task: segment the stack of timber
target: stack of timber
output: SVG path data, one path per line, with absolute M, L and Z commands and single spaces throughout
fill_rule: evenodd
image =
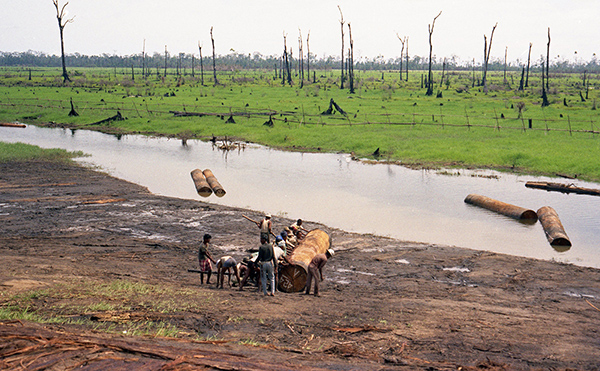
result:
M 226 193 L 223 187 L 218 181 L 210 169 L 205 169 L 203 172 L 199 169 L 195 169 L 191 173 L 192 178 L 198 194 L 203 197 L 208 197 L 214 192 L 217 197 L 223 197 Z
M 538 216 L 544 230 L 547 238 L 550 244 L 556 246 L 566 246 L 570 247 L 571 243 L 558 216 L 556 212 L 553 208 L 548 206 L 544 206 L 537 211 Z
M 288 259 L 291 264 L 285 265 L 281 270 L 279 278 L 279 289 L 284 292 L 288 293 L 299 292 L 305 288 L 308 270 L 308 266 L 313 258 L 318 254 L 325 254 L 330 247 L 331 243 L 330 236 L 325 232 L 319 229 L 315 229 L 310 231 L 294 250 L 292 254 Z
M 470 204 L 484 208 L 510 217 L 521 220 L 527 220 L 536 221 L 538 217 L 535 211 L 521 207 L 499 201 L 488 197 L 475 194 L 470 194 L 465 198 L 464 202 Z
M 573 184 L 566 184 L 547 182 L 534 182 L 530 181 L 525 184 L 526 187 L 531 188 L 543 189 L 549 191 L 556 191 L 564 193 L 572 193 L 593 195 L 600 196 L 600 189 L 594 189 L 588 188 L 578 187 Z

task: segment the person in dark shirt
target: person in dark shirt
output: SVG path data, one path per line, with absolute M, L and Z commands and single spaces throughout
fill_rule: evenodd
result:
M 274 253 L 273 246 L 267 242 L 267 239 L 263 236 L 261 236 L 261 245 L 259 249 L 257 260 L 260 267 L 261 274 L 261 278 L 262 290 L 265 296 L 274 296 L 275 288 L 275 280 L 274 273 L 277 267 L 277 261 Z M 271 285 L 270 289 L 270 293 L 267 293 L 267 278 Z
M 216 263 L 216 262 L 212 257 L 208 249 L 210 242 L 211 238 L 212 238 L 210 234 L 205 234 L 203 237 L 203 241 L 199 248 L 198 254 L 198 258 L 200 267 L 200 280 L 202 285 L 204 282 L 204 274 L 207 273 L 207 284 L 210 284 L 210 279 L 212 271 L 212 267 L 211 262 Z
M 314 295 L 319 297 L 319 281 L 323 281 L 324 277 L 322 271 L 328 260 L 334 253 L 333 249 L 329 249 L 325 254 L 318 254 L 314 256 L 310 263 L 308 267 L 307 278 L 305 289 L 305 295 L 309 295 L 312 283 L 313 277 L 315 282 L 314 287 Z

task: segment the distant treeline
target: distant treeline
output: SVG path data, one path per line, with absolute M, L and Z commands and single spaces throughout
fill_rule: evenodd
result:
M 151 55 L 144 55 L 140 54 L 123 56 L 106 54 L 89 56 L 76 53 L 66 55 L 66 61 L 67 67 L 136 68 L 146 68 L 149 72 L 166 68 L 190 69 L 194 67 L 200 69 L 201 63 L 198 55 L 180 53 L 175 55 L 155 53 Z M 250 54 L 230 53 L 231 54 L 216 56 L 216 65 L 218 70 L 252 69 L 269 69 L 273 70 L 282 68 L 282 57 L 273 55 L 265 56 L 259 53 Z M 15 67 L 61 67 L 61 60 L 60 56 L 31 51 L 23 52 L 0 52 L 0 66 Z M 595 56 L 589 61 L 571 61 L 559 60 L 551 61 L 549 69 L 553 72 L 600 72 L 600 63 Z M 398 70 L 401 64 L 400 58 L 386 59 L 382 56 L 374 58 L 355 61 L 354 70 Z M 450 58 L 433 58 L 433 70 L 466 70 L 482 68 L 478 62 L 465 62 L 454 56 Z M 305 55 L 302 61 L 305 69 L 309 63 L 311 70 L 321 70 L 338 69 L 340 65 L 340 58 L 332 56 L 318 58 L 312 53 L 308 59 Z M 496 59 L 489 62 L 488 70 L 497 71 L 519 71 L 525 66 L 523 62 L 510 62 L 506 66 L 503 60 Z M 408 58 L 408 70 L 426 70 L 428 66 L 428 58 L 416 55 Z M 212 69 L 212 56 L 206 56 L 201 60 L 205 70 Z M 531 61 L 531 68 L 537 71 L 540 67 L 540 62 Z M 298 66 L 300 61 L 296 58 L 292 58 L 293 65 Z M 406 59 L 403 58 L 403 69 L 406 69 Z

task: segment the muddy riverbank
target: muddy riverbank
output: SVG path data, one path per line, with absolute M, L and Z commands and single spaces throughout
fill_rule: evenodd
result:
M 200 286 L 198 276 L 186 270 L 197 266 L 196 249 L 202 235 L 207 232 L 213 236 L 213 256 L 231 255 L 240 259 L 247 255 L 246 250 L 257 246 L 257 227 L 243 218 L 242 214 L 258 220 L 262 215 L 253 211 L 151 194 L 145 188 L 75 165 L 31 162 L 0 164 L 0 294 L 0 309 L 14 308 L 27 292 L 56 289 L 76 282 L 100 285 L 116 281 L 135 282 L 172 289 L 174 306 L 185 300 L 181 290 L 210 298 L 207 302 L 160 313 L 144 303 L 134 302 L 114 307 L 121 309 L 76 313 L 87 320 L 77 324 L 36 324 L 26 321 L 0 320 L 0 368 L 12 368 L 28 360 L 32 369 L 49 356 L 31 344 L 47 343 L 63 356 L 54 369 L 111 364 L 114 369 L 146 365 L 149 369 L 168 368 L 271 369 L 284 368 L 369 369 L 558 369 L 597 370 L 600 351 L 600 270 L 453 247 L 414 243 L 376 236 L 350 233 L 307 221 L 308 228 L 322 228 L 331 235 L 336 254 L 326 266 L 321 297 L 279 293 L 273 298 L 264 298 L 252 287 L 240 292 L 236 288 L 215 289 L 213 284 Z M 77 295 L 28 297 L 29 311 L 44 316 L 64 316 L 78 299 Z M 178 329 L 177 339 L 144 336 L 132 337 L 119 330 L 132 322 L 158 318 Z M 113 333 L 100 332 L 88 324 L 101 318 L 115 324 Z M 273 229 L 280 230 L 292 221 L 275 216 Z M 61 346 L 81 349 L 80 353 L 61 351 Z M 146 294 L 145 301 L 155 300 L 152 292 Z M 112 355 L 97 356 L 109 348 Z M 97 348 L 83 346 L 94 342 Z

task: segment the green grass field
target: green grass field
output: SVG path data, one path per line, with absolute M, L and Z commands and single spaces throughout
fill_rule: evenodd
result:
M 409 81 L 399 81 L 398 72 L 356 72 L 356 94 L 339 88 L 339 71 L 316 71 L 314 82 L 307 80 L 302 88 L 297 80 L 293 86 L 284 86 L 274 71 L 218 71 L 219 86 L 214 86 L 211 72 L 205 72 L 203 86 L 200 75 L 152 75 L 145 78 L 138 74 L 133 81 L 130 70 L 96 69 L 70 69 L 72 82 L 64 87 L 58 69 L 37 69 L 29 80 L 28 69 L 2 68 L 0 72 L 0 121 L 18 121 L 36 124 L 51 123 L 115 133 L 133 133 L 207 139 L 213 136 L 249 141 L 284 149 L 354 153 L 359 157 L 368 157 L 379 147 L 381 155 L 378 159 L 430 166 L 483 167 L 537 174 L 553 175 L 558 173 L 600 182 L 600 113 L 597 109 L 599 79 L 591 78 L 589 86 L 585 86 L 579 74 L 551 74 L 549 93 L 550 106 L 542 107 L 540 77 L 530 74 L 529 87 L 518 92 L 520 73 L 510 71 L 505 83 L 503 73 L 491 72 L 489 91 L 485 94 L 482 87 L 474 86 L 472 72 L 447 72 L 444 81 L 440 81 L 442 71 L 435 71 L 436 88 L 433 96 L 425 96 L 425 89 L 421 87 L 421 77 L 427 71 L 411 71 Z M 347 113 L 321 114 L 328 108 L 331 98 Z M 114 116 L 118 111 L 127 119 L 94 125 L 98 121 Z M 176 117 L 173 111 L 199 114 L 198 116 Z M 71 99 L 79 116 L 69 117 Z

